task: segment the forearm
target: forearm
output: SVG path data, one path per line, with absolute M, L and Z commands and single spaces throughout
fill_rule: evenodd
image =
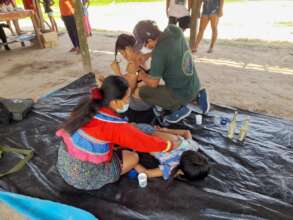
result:
M 161 168 L 147 169 L 142 166 L 143 165 L 138 164 L 135 168 L 135 170 L 139 173 L 144 173 L 149 177 L 147 178 L 159 177 L 163 176 L 163 174 L 161 170 L 159 169 Z
M 120 69 L 116 69 L 112 68 L 113 71 L 115 75 L 117 75 L 121 76 L 122 74 L 121 70 Z
M 178 135 L 180 136 L 184 134 L 185 130 L 181 129 L 175 129 L 161 128 L 157 128 L 156 130 L 160 132 L 168 133 L 169 134 Z
M 134 93 L 135 89 L 136 91 L 137 86 L 137 82 L 138 76 L 135 74 L 131 74 L 127 73 L 129 74 L 124 75 L 124 77 L 127 81 L 130 89 L 131 89 L 131 93 Z
M 149 75 L 143 72 L 144 73 L 140 73 L 140 77 L 141 75 L 140 79 L 148 86 L 153 88 L 157 88 L 159 84 L 160 80 L 150 78 Z

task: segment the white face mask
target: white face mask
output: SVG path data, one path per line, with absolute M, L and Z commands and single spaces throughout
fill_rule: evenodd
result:
M 144 46 L 145 47 L 142 47 L 141 51 L 140 49 L 141 53 L 146 54 L 153 52 L 152 51 L 152 49 L 150 49 Z
M 123 113 L 127 111 L 129 107 L 129 102 L 128 104 L 124 104 L 122 108 L 116 110 L 117 113 Z

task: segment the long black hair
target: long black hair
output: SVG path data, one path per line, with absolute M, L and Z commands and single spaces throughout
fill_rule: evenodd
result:
M 124 50 L 128 47 L 134 47 L 134 46 L 136 42 L 135 38 L 134 37 L 134 36 L 127 34 L 120 34 L 117 39 L 115 45 L 115 60 L 116 60 L 118 53 L 119 50 Z
M 90 121 L 98 112 L 99 108 L 104 107 L 108 107 L 112 100 L 121 99 L 125 96 L 128 90 L 128 84 L 126 80 L 122 77 L 118 76 L 108 76 L 103 82 L 101 88 L 96 88 L 92 89 L 91 96 L 83 99 L 73 111 L 68 119 L 62 126 L 63 129 L 70 134 L 72 134 L 81 127 Z
M 172 170 L 171 176 L 173 179 L 176 173 L 177 173 L 179 169 L 183 172 L 183 175 L 179 175 L 178 179 L 182 179 L 183 180 L 185 179 L 191 181 L 195 181 L 202 180 L 207 177 L 210 171 L 210 166 L 206 157 L 202 154 L 198 152 L 190 150 L 183 152 L 182 156 L 181 154 L 180 162 L 178 166 Z

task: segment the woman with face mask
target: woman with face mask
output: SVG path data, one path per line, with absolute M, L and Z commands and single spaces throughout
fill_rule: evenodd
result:
M 119 177 L 135 167 L 138 163 L 138 157 L 137 153 L 125 149 L 132 149 L 138 152 L 168 152 L 181 144 L 175 140 L 167 140 L 145 134 L 140 130 L 118 115 L 128 110 L 130 91 L 127 81 L 123 77 L 117 76 L 108 76 L 103 82 L 101 88 L 94 88 L 91 92 L 91 97 L 84 98 L 74 110 L 69 118 L 57 132 L 57 136 L 62 137 L 63 142 L 59 148 L 57 166 L 59 173 L 68 184 L 76 188 L 86 190 L 93 190 L 98 189 L 107 184 L 117 181 Z

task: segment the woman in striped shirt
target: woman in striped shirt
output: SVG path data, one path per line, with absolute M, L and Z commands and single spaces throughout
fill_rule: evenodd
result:
M 103 82 L 101 88 L 92 89 L 91 96 L 85 99 L 75 108 L 70 117 L 64 124 L 61 129 L 57 131 L 57 135 L 64 140 L 60 143 L 58 155 L 57 167 L 60 174 L 67 183 L 78 189 L 91 190 L 98 189 L 107 184 L 117 181 L 121 175 L 126 173 L 138 164 L 138 158 L 137 153 L 125 149 L 131 149 L 138 152 L 169 152 L 174 148 L 179 146 L 180 142 L 175 139 L 169 139 L 167 134 L 164 139 L 146 134 L 122 118 L 119 114 L 124 112 L 128 109 L 130 92 L 127 81 L 123 77 L 117 76 L 109 76 Z

